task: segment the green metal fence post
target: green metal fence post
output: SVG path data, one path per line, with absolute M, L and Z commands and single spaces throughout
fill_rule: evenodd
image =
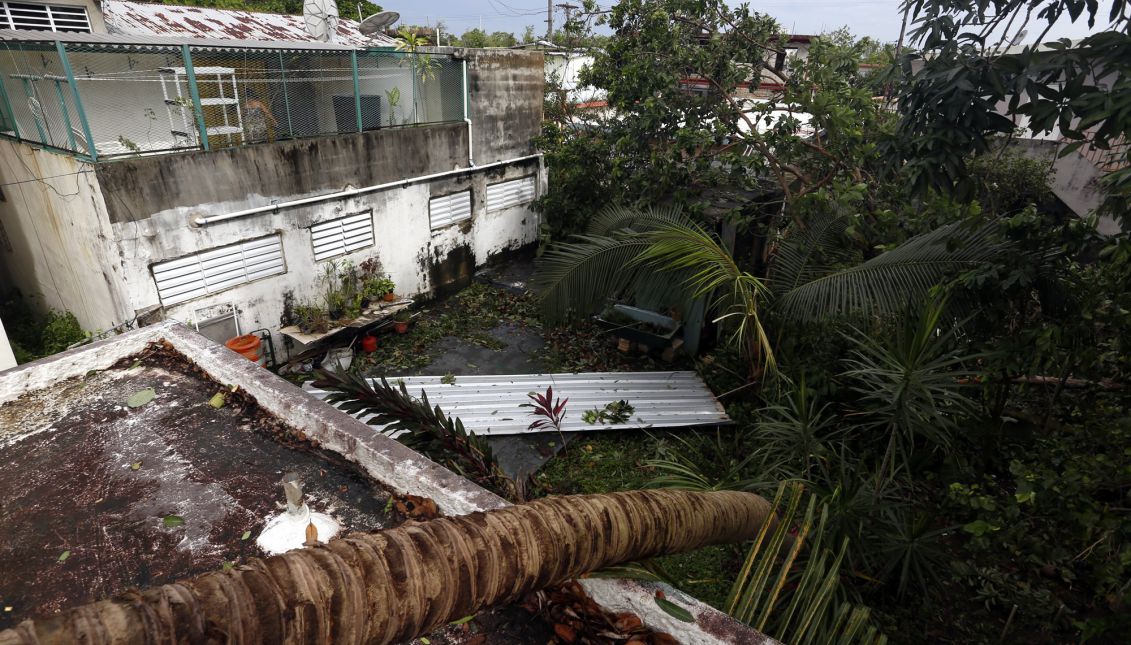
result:
M 62 79 L 58 77 L 52 77 L 51 79 L 54 83 L 57 97 L 59 101 L 62 111 L 64 120 L 64 124 L 67 131 L 68 142 L 71 150 L 78 153 L 77 146 L 74 134 L 74 129 L 69 114 L 69 110 L 66 104 L 64 94 L 62 88 Z
M 280 69 L 286 114 L 289 137 L 293 139 L 294 135 L 291 111 L 285 71 L 285 63 L 281 49 L 278 53 Z
M 24 74 L 16 75 L 21 82 L 30 107 L 33 99 L 38 102 L 32 80 L 33 78 L 37 79 L 40 77 L 35 77 Z M 39 137 L 38 142 L 50 145 L 51 142 L 44 128 L 42 113 L 37 115 L 33 110 L 32 114 Z
M 411 75 L 412 79 L 413 120 L 415 124 L 420 124 L 420 119 L 418 109 L 418 72 L 419 62 L 418 55 L 414 50 L 412 57 Z
M 21 140 L 18 124 L 6 89 L 6 85 L 1 78 L 0 81 L 0 100 L 2 100 L 4 108 L 14 134 L 17 140 Z
M 83 134 L 87 143 L 87 151 L 91 161 L 97 162 L 98 158 L 96 146 L 92 133 L 78 89 L 65 47 L 61 41 L 57 40 L 56 46 L 68 84 L 72 93 Z M 73 142 L 73 134 L 68 127 L 68 133 Z
M 207 151 L 210 149 L 207 129 L 201 104 L 199 92 L 189 46 L 187 44 L 182 46 L 182 55 L 184 63 L 186 79 L 189 87 L 190 96 L 193 106 L 203 150 Z
M 354 97 L 357 127 L 359 132 L 363 131 L 363 123 L 361 109 L 361 101 L 357 54 L 356 49 L 351 51 L 351 60 L 353 79 Z

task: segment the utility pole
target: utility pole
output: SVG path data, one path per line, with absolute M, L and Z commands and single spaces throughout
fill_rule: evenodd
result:
M 895 51 L 895 57 L 897 61 L 901 55 L 905 36 L 908 19 L 909 16 L 910 4 L 908 4 L 903 14 L 901 29 Z
M 564 10 L 565 16 L 565 22 L 568 26 L 571 16 L 571 11 L 575 9 L 581 9 L 578 5 L 567 3 L 562 3 L 555 5 Z
M 546 40 L 552 43 L 553 29 L 553 0 L 547 0 L 547 17 L 546 21 L 547 25 Z

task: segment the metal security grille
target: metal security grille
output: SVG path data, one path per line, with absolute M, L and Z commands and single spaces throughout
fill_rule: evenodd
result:
M 463 220 L 470 219 L 472 214 L 470 190 L 430 199 L 429 206 L 430 228 L 435 230 Z
M 362 213 L 332 220 L 313 225 L 310 230 L 315 262 L 325 260 L 373 245 L 374 237 L 371 209 Z
M 169 306 L 201 296 L 221 291 L 265 277 L 285 273 L 286 269 L 282 249 L 280 235 L 276 234 L 195 254 L 178 259 L 153 265 L 152 271 L 162 305 Z
M 0 2 L 0 29 L 7 29 L 91 33 L 92 31 L 85 7 L 6 2 Z
M 534 175 L 513 180 L 488 185 L 486 189 L 486 207 L 488 212 L 495 211 L 530 202 L 536 198 L 536 184 Z

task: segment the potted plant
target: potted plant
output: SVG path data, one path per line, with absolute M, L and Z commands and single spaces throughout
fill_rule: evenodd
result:
M 332 321 L 337 321 L 345 314 L 346 306 L 342 293 L 337 291 L 332 291 L 327 294 L 327 314 Z
M 394 293 L 395 285 L 392 280 L 387 277 L 371 277 L 366 279 L 364 290 L 372 299 L 383 299 L 388 302 L 396 299 Z
M 401 310 L 394 316 L 394 325 L 395 331 L 399 334 L 407 333 L 410 319 L 411 319 L 411 313 L 407 310 Z
M 325 310 L 315 305 L 307 304 L 300 304 L 294 307 L 294 314 L 293 323 L 297 325 L 301 332 L 309 334 L 312 333 L 321 333 L 327 331 L 329 327 L 329 322 Z
M 394 291 L 395 289 L 395 284 L 387 275 L 379 280 L 379 288 L 384 300 L 387 302 L 393 302 L 396 298 Z

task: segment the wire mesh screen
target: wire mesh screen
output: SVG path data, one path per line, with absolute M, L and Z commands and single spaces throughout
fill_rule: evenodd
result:
M 127 51 L 95 46 L 67 45 L 66 50 L 92 140 L 87 144 L 94 148 L 99 158 L 195 148 L 197 143 L 191 118 L 183 119 L 184 114 L 191 113 L 191 102 L 177 90 L 176 71 L 185 68 L 179 48 L 149 48 Z
M 358 69 L 364 129 L 459 120 L 463 119 L 462 69 L 459 63 L 448 56 L 421 53 L 374 51 L 358 54 Z
M 4 132 L 46 145 L 74 151 L 80 151 L 79 143 L 84 141 L 73 95 L 63 68 L 62 61 L 55 47 L 51 45 L 31 43 L 6 43 L 0 61 L 0 73 L 3 83 Z
M 73 43 L 65 46 L 79 100 L 75 100 L 61 57 L 53 43 L 5 42 L 0 52 L 0 133 L 99 158 L 192 149 L 228 147 L 281 140 L 463 119 L 464 97 L 461 63 L 444 54 L 359 50 L 355 68 L 350 51 L 259 49 L 192 47 L 190 54 L 192 72 L 177 47 L 118 47 Z

